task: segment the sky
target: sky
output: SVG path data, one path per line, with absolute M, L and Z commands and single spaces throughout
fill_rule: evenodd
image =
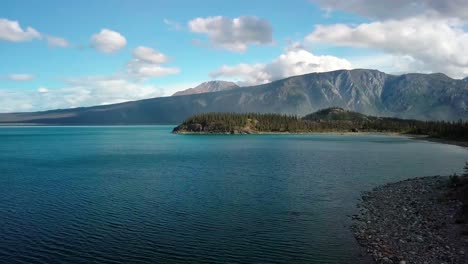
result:
M 1 0 L 0 8 L 0 113 L 36 111 L 108 104 L 170 95 L 177 91 L 187 89 L 209 80 L 229 80 L 244 86 L 265 83 L 295 75 L 341 69 L 370 68 L 393 74 L 412 72 L 428 73 L 440 72 L 457 79 L 468 76 L 468 1 L 464 0 L 328 0 L 241 0 L 169 1 L 145 0 L 55 1 Z

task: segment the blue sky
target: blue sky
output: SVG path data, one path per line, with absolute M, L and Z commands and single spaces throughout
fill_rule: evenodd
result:
M 409 4 L 404 0 L 387 1 L 354 0 L 353 6 L 340 1 L 303 0 L 277 1 L 194 1 L 87 1 L 13 1 L 5 0 L 0 3 L 0 56 L 4 62 L 0 66 L 0 112 L 30 111 L 104 104 L 153 97 L 170 95 L 176 91 L 192 87 L 204 81 L 214 79 L 233 80 L 244 86 L 268 82 L 293 75 L 347 68 L 374 68 L 390 73 L 419 72 L 442 72 L 454 78 L 468 76 L 468 61 L 467 4 L 460 0 L 444 1 L 416 0 Z

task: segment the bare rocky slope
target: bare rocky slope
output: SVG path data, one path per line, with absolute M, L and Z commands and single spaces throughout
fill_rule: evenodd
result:
M 454 79 L 442 74 L 416 74 L 390 75 L 376 70 L 356 69 L 354 70 L 343 70 L 321 73 L 314 73 L 291 77 L 261 85 L 232 89 L 225 91 L 156 98 L 110 105 L 28 113 L 0 114 L 0 123 L 66 124 L 71 125 L 86 124 L 90 125 L 99 124 L 105 125 L 116 124 L 175 124 L 196 113 L 211 112 L 248 112 L 293 114 L 301 116 L 329 107 L 339 107 L 369 115 L 380 116 L 389 116 L 410 119 L 433 120 L 449 120 L 468 119 L 468 82 Z

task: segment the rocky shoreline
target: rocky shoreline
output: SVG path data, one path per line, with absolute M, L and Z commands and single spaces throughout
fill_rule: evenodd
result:
M 360 214 L 353 216 L 352 230 L 358 242 L 372 257 L 376 263 L 468 263 L 468 226 L 465 215 L 463 215 L 463 202 L 456 197 L 462 192 L 466 192 L 466 187 L 457 187 L 453 178 L 438 176 L 411 179 L 378 187 L 371 191 L 363 194 L 362 200 L 358 206 L 361 210 Z
M 466 148 L 468 148 L 468 141 L 456 140 L 443 139 L 426 136 L 408 135 L 412 138 L 416 140 L 420 140 L 434 142 L 444 144 L 454 145 Z

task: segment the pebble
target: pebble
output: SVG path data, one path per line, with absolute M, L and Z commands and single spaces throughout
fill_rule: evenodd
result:
M 367 251 L 372 256 L 376 263 L 397 263 L 401 264 L 412 263 L 468 263 L 468 257 L 465 252 L 466 246 L 464 242 L 465 237 L 461 237 L 453 233 L 457 230 L 454 224 L 455 216 L 462 206 L 460 202 L 447 199 L 448 183 L 448 177 L 437 176 L 433 177 L 416 178 L 378 187 L 372 191 L 365 193 L 359 206 L 361 213 L 352 217 L 353 221 L 352 229 L 357 240 Z

